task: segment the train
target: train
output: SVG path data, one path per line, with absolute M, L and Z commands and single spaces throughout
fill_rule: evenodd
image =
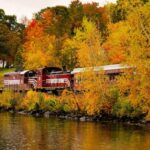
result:
M 100 72 L 98 71 L 103 70 L 105 75 L 107 75 L 110 81 L 114 81 L 116 77 L 117 76 L 121 74 L 128 68 L 129 68 L 127 65 L 115 64 L 112 65 L 108 65 L 95 67 L 79 68 L 76 68 L 71 71 L 63 71 L 61 68 L 57 67 L 47 67 L 39 68 L 35 70 L 27 70 L 15 72 L 11 72 L 4 74 L 4 81 L 3 79 L 4 85 L 4 89 L 10 89 L 16 91 L 24 91 L 33 90 L 40 91 L 51 92 L 57 94 L 65 89 L 73 90 L 74 91 L 78 91 L 82 89 L 79 89 L 81 80 L 79 77 L 79 75 L 86 71 L 87 71 L 91 70 L 95 72 Z

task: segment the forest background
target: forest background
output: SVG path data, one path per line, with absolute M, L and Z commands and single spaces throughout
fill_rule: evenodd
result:
M 134 71 L 129 71 L 125 74 L 118 77 L 116 83 L 111 85 L 107 82 L 107 78 L 103 76 L 96 76 L 92 74 L 86 76 L 92 80 L 85 80 L 83 84 L 85 92 L 80 95 L 75 95 L 69 92 L 64 92 L 63 98 L 59 99 L 67 111 L 74 111 L 79 110 L 89 115 L 102 114 L 112 114 L 119 117 L 125 116 L 130 117 L 145 116 L 149 121 L 150 117 L 150 35 L 150 0 L 117 0 L 116 4 L 110 3 L 100 8 L 97 3 L 91 3 L 83 4 L 78 0 L 74 0 L 68 7 L 62 6 L 48 7 L 35 14 L 32 20 L 22 19 L 22 23 L 18 23 L 15 16 L 9 16 L 5 14 L 4 10 L 0 9 L 0 59 L 3 63 L 6 62 L 6 67 L 9 67 L 13 64 L 17 70 L 28 69 L 34 69 L 46 66 L 66 67 L 68 71 L 78 67 L 90 67 L 111 64 L 125 64 L 133 67 Z M 24 99 L 23 107 L 25 104 L 31 105 L 26 101 L 30 100 L 38 104 L 38 95 L 36 100 L 32 100 L 33 94 L 34 93 L 30 92 Z

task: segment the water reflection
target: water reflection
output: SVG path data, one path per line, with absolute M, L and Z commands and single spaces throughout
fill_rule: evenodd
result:
M 129 150 L 134 150 L 149 149 L 150 145 L 150 126 L 136 126 L 107 123 L 108 124 L 98 123 L 87 123 L 71 121 L 61 120 L 54 118 L 49 119 L 41 118 L 28 117 L 28 116 L 14 115 L 6 113 L 0 113 L 0 150 L 10 149 L 13 150 L 124 150 L 128 149 Z

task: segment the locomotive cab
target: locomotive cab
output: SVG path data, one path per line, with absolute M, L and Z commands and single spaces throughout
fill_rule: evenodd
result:
M 51 72 L 59 71 L 63 71 L 59 68 L 55 67 L 43 67 L 45 68 L 41 68 L 37 69 L 37 88 L 38 88 L 46 87 L 46 80 L 47 76 L 51 75 L 53 73 Z
M 66 88 L 70 88 L 71 86 L 71 76 L 72 76 L 70 72 L 64 72 L 61 68 L 53 67 L 47 67 L 43 68 L 37 69 L 37 88 L 40 89 L 48 91 L 60 91 Z

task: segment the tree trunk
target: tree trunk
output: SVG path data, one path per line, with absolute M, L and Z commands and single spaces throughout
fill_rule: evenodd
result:
M 8 61 L 6 61 L 6 65 L 5 68 L 9 68 L 10 65 Z
M 5 59 L 2 59 L 2 68 L 6 67 L 5 66 Z

